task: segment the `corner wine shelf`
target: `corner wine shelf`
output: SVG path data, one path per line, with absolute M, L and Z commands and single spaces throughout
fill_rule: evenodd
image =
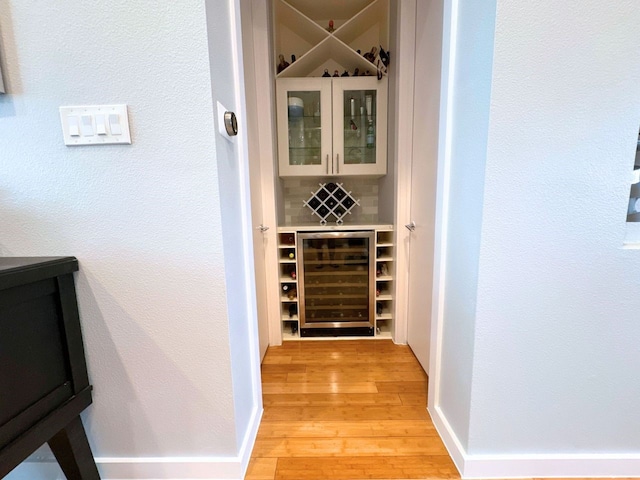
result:
M 275 64 L 279 64 L 279 55 L 283 55 L 287 62 L 291 62 L 291 54 L 296 55 L 297 60 L 278 74 L 278 78 L 293 77 L 321 77 L 326 68 L 332 75 L 336 69 L 341 75 L 346 69 L 351 76 L 356 67 L 362 72 L 369 71 L 371 75 L 376 75 L 377 66 L 356 52 L 361 49 L 362 54 L 369 52 L 372 47 L 388 49 L 389 41 L 389 0 L 327 0 L 320 2 L 316 0 L 274 0 Z M 330 33 L 327 29 L 330 20 L 334 21 L 334 31 Z

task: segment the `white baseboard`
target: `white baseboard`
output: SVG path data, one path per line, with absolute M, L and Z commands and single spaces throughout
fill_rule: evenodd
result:
M 257 434 L 263 410 L 255 408 L 253 414 L 238 455 L 234 457 L 96 457 L 95 460 L 103 480 L 236 480 L 241 480 L 245 475 Z M 8 475 L 4 480 L 66 480 L 57 463 L 53 462 L 27 462 L 21 464 Z
M 525 454 L 503 455 L 471 455 L 466 452 L 439 406 L 429 410 L 433 423 L 463 479 L 520 478 L 555 478 L 562 477 L 566 478 L 575 477 L 603 478 L 618 477 L 640 477 L 640 453 L 628 454 Z
M 249 426 L 247 430 L 240 449 L 238 457 L 241 465 L 241 475 L 238 479 L 243 479 L 246 473 L 256 439 L 261 420 L 264 410 L 262 406 L 262 402 L 260 399 L 259 406 L 253 410 Z M 259 392 L 261 392 L 260 388 Z
M 589 478 L 600 477 L 640 477 L 640 454 L 524 454 L 520 455 L 466 455 L 463 478 L 467 479 L 482 478 L 541 478 L 548 477 L 555 478 L 562 477 L 566 478 L 573 477 Z
M 465 463 L 466 453 L 457 436 L 439 406 L 435 406 L 435 408 L 429 408 L 428 411 L 431 417 L 433 423 L 448 452 L 460 474 L 462 475 Z
M 96 457 L 96 461 L 102 480 L 167 480 L 172 479 L 179 480 L 194 479 L 237 480 L 242 478 L 242 466 L 238 457 L 210 457 L 188 458 L 166 457 L 144 457 L 118 458 Z M 66 480 L 57 462 L 24 462 L 8 475 L 5 480 Z

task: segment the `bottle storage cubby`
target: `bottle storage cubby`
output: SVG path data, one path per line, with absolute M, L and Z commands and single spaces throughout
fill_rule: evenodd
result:
M 278 237 L 279 277 L 280 289 L 281 318 L 283 339 L 297 338 L 299 334 L 298 300 L 297 262 L 296 237 L 295 232 L 279 232 Z
M 393 229 L 376 231 L 376 332 L 378 336 L 386 337 L 390 337 L 393 318 L 394 278 L 394 256 Z
M 300 316 L 301 295 L 298 263 L 300 252 L 296 232 L 281 229 L 278 234 L 281 324 L 283 340 L 300 339 Z M 305 292 L 306 300 L 315 304 L 322 303 L 326 297 L 337 295 L 343 303 L 357 302 L 357 294 L 352 291 L 357 285 L 355 274 L 361 273 L 366 275 L 366 271 L 358 272 L 342 271 L 338 263 L 348 264 L 356 259 L 347 258 L 346 254 L 335 250 L 332 255 L 322 250 L 322 257 L 307 259 L 313 270 L 306 281 L 310 292 Z M 394 274 L 394 233 L 391 226 L 385 226 L 386 229 L 374 230 L 375 252 L 375 337 L 390 338 L 393 324 Z M 328 283 L 323 278 L 327 275 L 333 280 Z
M 351 77 L 356 69 L 365 74 L 376 75 L 378 69 L 376 57 L 372 62 L 363 55 L 371 52 L 372 47 L 388 50 L 389 42 L 389 0 L 328 0 L 320 2 L 316 0 L 274 0 L 274 43 L 275 63 L 278 67 L 278 77 L 321 77 L 326 69 L 332 76 L 336 70 L 341 75 L 346 70 Z

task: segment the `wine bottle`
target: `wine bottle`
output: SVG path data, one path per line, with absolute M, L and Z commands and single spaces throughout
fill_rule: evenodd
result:
M 369 148 L 374 148 L 375 144 L 375 132 L 374 128 L 373 123 L 372 121 L 369 121 L 366 137 L 366 147 Z
M 277 73 L 280 73 L 290 65 L 284 58 L 284 55 L 280 54 L 282 55 L 279 55 L 279 62 L 277 66 Z
M 334 26 L 334 22 L 333 20 L 329 20 L 328 27 L 326 29 L 329 33 L 333 33 L 335 30 Z

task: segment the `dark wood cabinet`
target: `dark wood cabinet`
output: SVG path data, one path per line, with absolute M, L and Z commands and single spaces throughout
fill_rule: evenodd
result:
M 88 379 L 77 304 L 73 273 L 78 270 L 78 261 L 73 257 L 42 257 L 38 258 L 0 257 L 0 478 L 7 474 L 44 443 L 48 442 L 55 456 L 68 479 L 98 479 L 99 475 L 79 415 L 92 402 L 91 387 Z

